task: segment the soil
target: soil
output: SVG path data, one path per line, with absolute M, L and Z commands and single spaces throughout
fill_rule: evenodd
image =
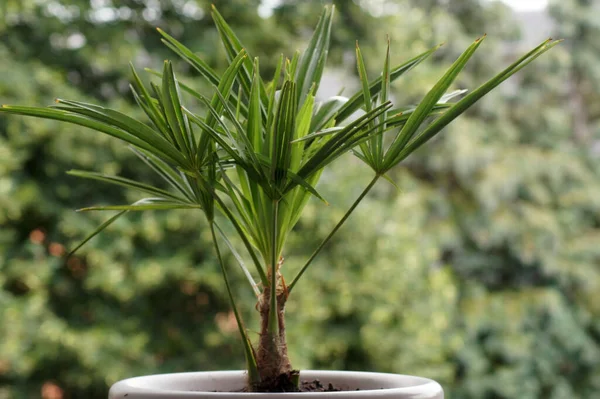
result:
M 333 384 L 329 383 L 325 386 L 317 379 L 310 381 L 301 381 L 300 384 L 299 390 L 293 389 L 295 390 L 284 390 L 282 389 L 278 391 L 269 391 L 272 392 L 333 392 L 342 391 L 343 389 L 334 386 Z M 248 392 L 247 387 L 235 392 Z M 214 391 L 217 392 L 227 392 L 225 391 Z
M 332 392 L 341 391 L 342 389 L 336 387 L 329 383 L 325 386 L 317 379 L 311 381 L 301 381 L 300 388 L 300 392 Z
M 268 384 L 268 390 L 262 389 L 256 390 L 256 392 L 332 392 L 340 391 L 344 390 L 330 383 L 323 385 L 320 380 L 316 379 L 310 381 L 304 380 L 299 382 L 299 388 L 293 383 L 294 379 L 298 379 L 300 371 L 294 370 L 293 371 L 286 373 L 280 375 L 276 380 L 272 381 Z M 247 388 L 244 388 L 237 392 L 247 392 Z

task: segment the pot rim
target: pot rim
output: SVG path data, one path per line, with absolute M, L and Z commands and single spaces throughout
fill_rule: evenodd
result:
M 166 397 L 166 395 L 177 395 L 177 397 L 225 399 L 244 398 L 255 398 L 266 395 L 271 399 L 289 398 L 322 399 L 329 396 L 359 398 L 384 396 L 389 397 L 398 394 L 409 395 L 438 394 L 443 392 L 442 387 L 435 381 L 427 378 L 400 374 L 356 371 L 301 370 L 301 378 L 310 380 L 331 378 L 352 381 L 358 387 L 365 383 L 380 383 L 389 387 L 384 388 L 336 391 L 330 392 L 300 392 L 278 393 L 243 392 L 227 391 L 219 392 L 195 390 L 182 390 L 156 387 L 157 383 L 174 380 L 187 381 L 195 379 L 213 380 L 213 384 L 221 379 L 226 384 L 236 378 L 245 378 L 247 371 L 237 370 L 235 371 L 213 371 L 158 374 L 129 378 L 116 383 L 111 387 L 109 398 L 117 398 L 126 397 L 121 393 L 126 392 L 134 397 L 140 394 L 149 395 L 146 397 Z

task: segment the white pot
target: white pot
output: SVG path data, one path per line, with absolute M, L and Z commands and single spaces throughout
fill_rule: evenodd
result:
M 425 378 L 403 375 L 363 372 L 325 371 L 308 371 L 301 371 L 300 380 L 312 381 L 317 379 L 326 387 L 330 382 L 336 387 L 345 390 L 334 392 L 267 393 L 254 393 L 234 392 L 243 388 L 245 384 L 245 371 L 227 371 L 199 372 L 155 375 L 132 378 L 118 382 L 110 388 L 109 399 L 221 399 L 311 399 L 366 399 L 370 398 L 385 399 L 444 399 L 443 389 L 436 381 Z

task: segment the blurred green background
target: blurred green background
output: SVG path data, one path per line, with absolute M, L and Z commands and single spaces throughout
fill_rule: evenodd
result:
M 496 91 L 391 174 L 401 190 L 382 180 L 305 276 L 288 305 L 289 346 L 296 368 L 365 370 L 417 374 L 439 380 L 450 398 L 597 398 L 600 391 L 600 54 L 598 4 L 593 0 L 551 0 L 547 8 L 523 13 L 496 0 L 338 0 L 328 78 L 321 94 L 334 95 L 343 85 L 349 93 L 357 88 L 353 42 L 359 38 L 372 78 L 382 69 L 386 33 L 391 36 L 394 65 L 444 40 L 447 44 L 431 59 L 394 85 L 394 98 L 401 104 L 417 102 L 460 51 L 485 31 L 489 36 L 460 79 L 457 88 L 475 88 L 526 49 L 553 35 L 567 40 Z M 107 213 L 74 213 L 74 209 L 94 204 L 133 202 L 139 195 L 65 175 L 73 167 L 154 180 L 152 173 L 121 143 L 78 127 L 31 119 L 0 117 L 0 398 L 105 398 L 109 385 L 121 378 L 150 373 L 243 368 L 243 355 L 201 212 L 147 212 L 122 218 L 65 263 L 62 255 L 107 217 Z M 128 88 L 130 60 L 138 67 L 158 68 L 164 58 L 176 59 L 162 44 L 154 28 L 159 26 L 202 55 L 215 69 L 227 65 L 210 18 L 210 0 L 0 0 L 0 103 L 46 105 L 59 97 L 106 104 L 139 116 Z M 325 1 L 212 0 L 254 55 L 260 56 L 265 76 L 271 75 L 278 55 L 303 47 Z M 371 178 L 367 169 L 347 155 L 323 178 L 319 188 L 331 204 L 310 203 L 289 245 L 283 273 L 293 272 L 326 235 Z M 251 329 L 256 330 L 255 301 L 240 272 L 236 289 Z M 202 89 L 203 83 L 181 62 L 176 66 L 182 80 Z

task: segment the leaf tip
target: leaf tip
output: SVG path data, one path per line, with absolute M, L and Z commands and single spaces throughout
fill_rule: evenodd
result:
M 483 41 L 487 36 L 487 33 L 484 33 L 483 35 L 475 40 L 476 43 Z

